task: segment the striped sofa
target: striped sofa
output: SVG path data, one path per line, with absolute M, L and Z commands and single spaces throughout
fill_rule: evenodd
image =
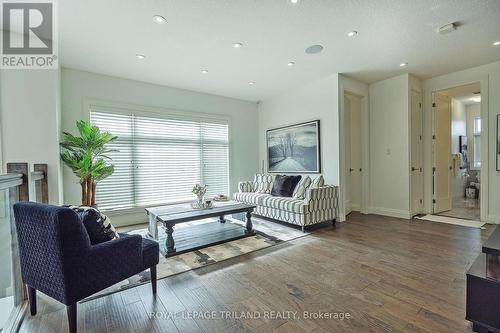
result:
M 301 196 L 296 195 L 297 189 L 294 193 L 294 197 L 279 197 L 270 195 L 274 180 L 274 175 L 268 174 L 256 174 L 253 181 L 245 181 L 239 183 L 239 192 L 233 194 L 233 199 L 236 201 L 257 206 L 254 213 L 261 216 L 301 226 L 303 232 L 307 226 L 331 220 L 334 224 L 338 214 L 338 186 L 324 185 L 323 178 L 320 174 L 314 181 L 309 181 Z M 301 186 L 300 182 L 297 187 Z M 310 176 L 302 176 L 308 178 Z

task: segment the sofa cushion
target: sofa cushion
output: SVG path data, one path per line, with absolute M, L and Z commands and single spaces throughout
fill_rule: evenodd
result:
M 292 212 L 297 213 L 304 214 L 308 212 L 308 204 L 302 200 L 295 199 L 288 197 L 284 197 L 266 196 L 261 198 L 261 206 Z
M 308 176 L 304 176 L 306 177 L 302 177 L 300 181 L 295 188 L 294 192 L 292 197 L 295 199 L 304 199 L 306 190 L 308 189 L 312 182 L 311 178 Z
M 262 198 L 270 196 L 269 194 L 258 193 L 250 192 L 242 192 L 238 193 L 235 193 L 233 198 L 237 201 L 248 204 L 256 205 L 260 205 L 262 201 Z
M 274 179 L 274 175 L 266 174 L 256 174 L 254 180 L 254 185 L 253 187 L 255 192 L 259 193 L 270 194 L 273 185 Z
M 276 175 L 271 192 L 272 197 L 273 196 L 288 197 L 292 197 L 294 190 L 301 178 L 301 176 L 292 176 L 280 175 Z

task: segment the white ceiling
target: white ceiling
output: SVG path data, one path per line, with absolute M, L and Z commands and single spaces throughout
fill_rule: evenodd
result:
M 63 66 L 148 82 L 254 101 L 260 100 L 315 79 L 339 72 L 368 83 L 407 72 L 412 73 L 423 79 L 475 66 L 500 60 L 500 47 L 493 47 L 492 42 L 500 39 L 500 0 L 303 0 L 296 6 L 286 0 L 65 0 L 59 2 L 60 56 Z M 438 27 L 458 20 L 462 25 L 454 32 L 442 36 L 435 31 Z M 305 55 L 305 47 L 318 43 L 325 47 L 321 54 Z M 162 15 L 169 21 L 165 24 L 155 24 L 151 17 L 156 14 Z M 352 30 L 359 30 L 359 35 L 352 40 L 345 35 Z M 245 44 L 239 49 L 232 48 L 233 41 Z M 145 59 L 139 60 L 134 56 L 138 53 L 146 55 Z M 410 64 L 404 68 L 398 67 L 402 61 Z M 297 64 L 291 68 L 286 65 L 292 60 Z M 201 69 L 207 69 L 209 74 L 202 74 Z

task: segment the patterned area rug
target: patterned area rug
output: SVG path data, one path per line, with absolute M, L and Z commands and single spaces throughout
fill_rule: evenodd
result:
M 256 217 L 252 218 L 253 225 L 256 235 L 225 243 L 197 250 L 172 257 L 166 259 L 160 252 L 160 261 L 157 267 L 157 273 L 158 279 L 165 278 L 177 274 L 202 267 L 262 249 L 266 248 L 307 235 L 309 233 L 303 233 L 298 229 L 284 225 L 268 221 Z M 131 288 L 150 282 L 150 275 L 149 270 L 140 273 L 131 277 L 97 293 L 81 301 L 84 302 L 99 298 L 110 294 Z M 176 226 L 176 230 L 198 224 L 207 223 L 220 223 L 213 219 L 207 219 L 198 221 L 180 224 Z M 147 229 L 140 229 L 127 232 L 130 234 L 140 234 L 144 236 L 147 234 Z M 226 223 L 246 224 L 241 221 L 233 218 L 229 218 Z M 164 242 L 164 230 L 159 229 L 159 234 L 162 236 L 158 242 Z

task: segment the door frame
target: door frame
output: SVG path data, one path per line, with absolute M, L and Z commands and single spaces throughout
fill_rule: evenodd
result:
M 425 203 L 424 172 L 422 171 L 422 174 L 420 184 L 422 191 L 422 202 L 420 210 L 417 212 L 412 211 L 412 199 L 413 188 L 412 177 L 413 175 L 411 170 L 412 166 L 412 151 L 413 147 L 412 142 L 412 121 L 411 123 L 412 117 L 411 113 L 412 103 L 411 99 L 412 97 L 412 93 L 418 93 L 419 97 L 420 109 L 421 117 L 420 121 L 421 125 L 421 133 L 422 139 L 420 142 L 420 150 L 419 154 L 420 164 L 423 170 L 425 169 L 424 166 L 424 128 L 425 124 L 424 119 L 424 114 L 423 93 L 422 89 L 417 89 L 410 86 L 408 98 L 409 115 L 408 113 L 409 135 L 409 148 L 410 146 L 408 157 L 409 164 L 408 168 L 409 172 L 409 212 L 410 218 L 419 214 L 423 213 L 425 210 Z
M 432 202 L 433 196 L 433 182 L 432 167 L 433 163 L 432 150 L 432 134 L 433 130 L 432 125 L 432 121 L 434 117 L 434 110 L 432 106 L 432 94 L 441 91 L 457 87 L 476 83 L 480 83 L 481 101 L 480 112 L 483 125 L 481 136 L 481 161 L 480 214 L 481 221 L 488 222 L 495 222 L 490 219 L 488 207 L 489 201 L 489 151 L 490 153 L 489 144 L 489 74 L 481 74 L 462 77 L 457 77 L 447 82 L 438 82 L 424 88 L 424 104 L 426 107 L 424 127 L 424 195 L 425 211 L 432 215 L 434 211 L 434 206 Z
M 432 104 L 431 133 L 432 137 L 431 142 L 431 156 L 432 166 L 431 170 L 432 176 L 432 214 L 438 214 L 448 210 L 443 210 L 436 212 L 437 199 L 435 189 L 436 191 L 437 178 L 435 177 L 435 173 L 434 168 L 436 167 L 435 162 L 435 156 L 436 158 L 435 150 L 435 146 L 434 137 L 436 130 L 436 120 L 435 118 L 436 114 L 435 110 L 434 103 L 436 103 L 436 94 L 440 94 L 441 90 L 432 92 L 431 97 Z M 450 135 L 449 140 L 450 148 L 450 152 L 447 169 L 448 175 L 448 186 L 449 192 L 450 208 L 454 207 L 453 206 L 453 188 L 450 170 L 451 166 L 451 140 L 452 130 L 453 98 L 447 95 L 441 94 L 449 98 L 450 108 Z
M 357 96 L 361 98 L 361 156 L 362 160 L 361 189 L 361 193 L 360 212 L 364 214 L 368 214 L 369 200 L 369 179 L 370 174 L 369 165 L 369 104 L 368 87 L 354 82 L 350 84 L 350 79 L 346 77 L 344 80 L 340 80 L 339 89 L 339 185 L 339 217 L 340 221 L 345 221 L 346 217 L 344 204 L 345 204 L 346 195 L 345 191 L 347 172 L 345 168 L 345 159 L 346 157 L 344 124 L 345 120 L 344 99 L 345 93 Z

